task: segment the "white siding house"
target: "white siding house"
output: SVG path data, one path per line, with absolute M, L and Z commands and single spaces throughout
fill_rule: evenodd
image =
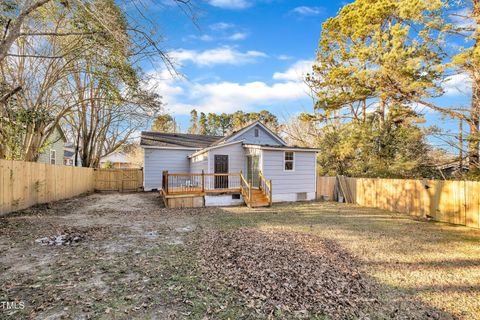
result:
M 195 156 L 191 157 L 190 158 L 190 173 L 195 173 L 208 172 L 208 152 L 203 152 Z
M 168 171 L 172 173 L 190 173 L 190 164 L 188 156 L 193 152 L 192 150 L 172 149 L 166 149 L 146 148 L 144 151 L 144 191 L 150 191 L 155 189 L 160 190 L 162 186 L 162 171 Z
M 265 176 L 272 180 L 273 186 L 273 202 L 284 201 L 314 200 L 316 195 L 316 174 L 311 174 L 316 172 L 316 154 L 312 152 L 292 151 L 294 156 L 293 165 L 293 170 L 289 171 L 285 169 L 285 151 L 267 150 L 262 150 L 261 165 L 262 171 Z
M 223 173 L 236 174 L 241 173 L 254 187 L 259 188 L 259 178 L 260 171 L 265 179 L 272 182 L 272 197 L 273 202 L 289 201 L 314 200 L 316 192 L 316 149 L 312 149 L 289 146 L 279 137 L 260 122 L 256 122 L 226 137 L 214 137 L 186 134 L 167 134 L 143 132 L 141 145 L 145 149 L 144 170 L 144 190 L 160 189 L 162 182 L 162 172 L 167 170 L 171 173 Z M 232 197 L 224 196 L 204 200 L 216 204 L 232 204 Z M 228 182 L 229 189 L 235 182 L 233 176 Z
M 64 153 L 65 147 L 67 140 L 65 135 L 63 131 L 60 126 L 57 126 L 50 136 L 47 139 L 45 143 L 42 147 L 38 157 L 37 162 L 41 163 L 45 163 L 55 165 L 64 165 Z

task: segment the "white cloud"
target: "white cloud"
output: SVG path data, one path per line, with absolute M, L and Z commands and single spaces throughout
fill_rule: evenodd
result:
M 159 77 L 155 77 L 156 80 L 152 80 L 152 87 L 156 89 L 156 92 L 162 96 L 168 110 L 176 114 L 189 114 L 190 110 L 194 108 L 202 112 L 233 112 L 240 109 L 245 110 L 254 110 L 259 107 L 271 106 L 275 104 L 297 102 L 307 98 L 307 89 L 303 83 L 291 81 L 268 84 L 264 82 L 258 81 L 244 83 L 230 82 L 225 81 L 206 83 L 198 83 L 182 80 L 175 81 L 167 79 L 163 80 Z
M 295 82 L 277 83 L 270 85 L 259 81 L 241 84 L 234 82 L 221 82 L 202 84 L 198 83 L 192 84 L 187 84 L 188 88 L 185 91 L 186 95 L 179 95 L 165 99 L 171 111 L 177 114 L 188 114 L 194 108 L 202 112 L 233 112 L 239 110 L 253 110 L 257 107 L 261 107 L 270 106 L 276 103 L 285 103 L 302 100 L 307 97 L 305 89 L 302 84 Z
M 301 81 L 305 77 L 307 73 L 311 72 L 313 63 L 313 61 L 309 60 L 299 60 L 293 64 L 290 68 L 283 72 L 275 72 L 273 75 L 273 79 L 278 80 L 297 81 Z
M 147 88 L 155 91 L 159 94 L 164 97 L 168 97 L 176 95 L 184 94 L 184 89 L 178 84 L 176 84 L 176 80 L 172 74 L 168 70 L 164 69 L 157 72 L 150 72 L 146 74 L 149 79 L 147 83 Z
M 170 53 L 170 55 L 176 62 L 181 63 L 189 61 L 200 66 L 210 66 L 220 64 L 227 64 L 238 65 L 255 62 L 259 58 L 266 58 L 268 55 L 262 52 L 253 50 L 244 52 L 241 52 L 228 46 L 218 48 L 206 50 L 201 52 L 194 50 L 179 49 Z
M 208 3 L 213 6 L 225 9 L 244 9 L 252 5 L 251 4 L 250 2 L 246 0 L 207 0 Z
M 216 39 L 212 36 L 207 34 L 203 34 L 201 35 L 190 35 L 186 37 L 183 38 L 183 41 L 187 42 L 193 40 L 191 39 L 199 40 L 203 41 L 208 42 L 214 41 Z
M 458 28 L 464 28 L 473 29 L 475 26 L 475 22 L 472 16 L 472 11 L 468 8 L 464 8 L 466 9 L 459 10 L 455 12 L 451 16 L 452 23 Z
M 163 99 L 169 111 L 178 115 L 183 114 L 187 115 L 194 108 L 202 112 L 233 112 L 239 110 L 252 111 L 261 108 L 292 104 L 301 104 L 306 102 L 309 97 L 309 88 L 301 81 L 303 73 L 308 71 L 313 62 L 308 60 L 299 60 L 284 72 L 277 72 L 272 77 L 272 83 L 261 81 L 252 81 L 244 83 L 214 80 L 210 77 L 188 81 L 184 79 L 175 79 L 166 71 L 157 72 L 158 76 L 153 76 L 150 84 Z
M 304 6 L 300 6 L 295 8 L 291 11 L 294 13 L 302 15 L 318 15 L 323 14 L 325 13 L 325 9 L 322 7 L 312 7 Z
M 228 40 L 236 41 L 243 40 L 247 38 L 248 34 L 244 32 L 237 32 L 228 37 Z
M 443 84 L 442 84 L 445 91 L 445 95 L 451 96 L 455 96 L 469 94 L 471 91 L 471 79 L 469 75 L 465 73 L 461 73 L 459 74 L 453 75 L 446 78 Z
M 290 60 L 294 57 L 292 57 L 288 55 L 279 55 L 276 57 L 280 60 Z
M 215 31 L 231 29 L 231 28 L 235 27 L 235 25 L 230 23 L 223 22 L 220 22 L 213 24 L 209 26 L 210 28 L 211 29 Z

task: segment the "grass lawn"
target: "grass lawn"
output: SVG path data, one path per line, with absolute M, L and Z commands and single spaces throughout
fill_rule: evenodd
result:
M 0 219 L 1 276 L 0 301 L 17 301 L 17 308 L 0 308 L 0 318 L 66 319 L 91 318 L 118 319 L 188 319 L 287 318 L 343 319 L 347 318 L 480 319 L 480 231 L 458 226 L 416 220 L 404 215 L 343 204 L 319 202 L 275 205 L 271 208 L 251 209 L 244 207 L 193 209 L 164 209 L 155 193 L 139 194 L 95 194 L 26 210 Z M 73 243 L 54 244 L 58 235 L 66 235 Z

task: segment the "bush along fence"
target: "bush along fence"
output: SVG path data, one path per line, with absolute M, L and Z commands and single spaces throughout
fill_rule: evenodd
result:
M 85 168 L 18 161 L 0 160 L 0 215 L 14 211 L 24 209 L 36 204 L 46 203 L 76 196 L 82 194 L 94 191 L 94 170 L 90 168 Z
M 336 177 L 317 177 L 317 197 L 332 200 L 342 197 L 346 202 L 368 207 L 373 207 L 432 219 L 437 221 L 480 228 L 480 182 L 468 181 L 415 180 L 391 179 L 351 178 L 340 176 Z

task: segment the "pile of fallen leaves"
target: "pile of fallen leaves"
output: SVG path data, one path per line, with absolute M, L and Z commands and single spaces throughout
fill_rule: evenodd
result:
M 305 316 L 313 314 L 324 315 L 337 319 L 365 317 L 377 301 L 373 293 L 373 289 L 359 271 L 355 259 L 333 242 L 312 235 L 282 231 L 262 231 L 244 228 L 233 231 L 211 231 L 202 241 L 200 253 L 202 270 L 205 277 L 214 282 L 221 282 L 236 289 L 243 297 L 248 306 L 256 309 L 260 313 L 273 315 L 278 313 Z

